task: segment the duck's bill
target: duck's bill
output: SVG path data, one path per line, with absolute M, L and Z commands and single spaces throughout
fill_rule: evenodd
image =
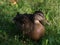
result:
M 50 25 L 49 21 L 45 19 L 45 21 L 44 22 L 49 25 Z

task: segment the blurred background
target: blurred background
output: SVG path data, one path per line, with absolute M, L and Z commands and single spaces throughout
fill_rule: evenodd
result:
M 60 45 L 60 0 L 0 0 L 0 45 L 34 45 L 35 43 L 35 42 L 29 39 L 28 38 L 27 44 L 26 44 L 22 42 L 21 41 L 21 37 L 19 41 L 19 35 L 18 37 L 19 32 L 15 24 L 14 25 L 13 19 L 16 15 L 17 11 L 18 12 L 22 14 L 27 13 L 28 14 L 32 14 L 34 11 L 41 10 L 44 14 L 46 18 L 50 23 L 49 27 L 48 25 L 45 25 L 46 30 L 46 34 L 45 35 L 39 43 L 41 45 Z

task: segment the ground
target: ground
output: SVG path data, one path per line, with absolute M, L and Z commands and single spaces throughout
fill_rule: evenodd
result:
M 18 1 L 12 0 L 0 0 L 0 45 L 26 45 L 26 43 L 23 43 L 22 40 L 22 36 L 19 40 L 19 35 L 18 37 L 19 32 L 16 26 L 13 21 L 13 19 L 16 15 L 16 12 L 20 12 L 21 14 L 28 13 L 29 14 L 30 13 L 31 14 L 35 11 L 37 10 L 41 10 L 44 14 L 47 19 L 50 23 L 50 25 L 46 25 L 45 24 L 46 32 L 45 36 L 41 39 L 40 40 L 39 44 L 42 45 L 60 45 L 60 0 L 16 0 Z M 26 38 L 27 44 L 27 45 L 32 45 L 36 43 L 30 39 L 28 39 L 28 42 Z

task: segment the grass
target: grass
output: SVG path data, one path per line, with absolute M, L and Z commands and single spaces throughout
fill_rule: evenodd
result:
M 19 32 L 16 26 L 13 22 L 13 18 L 16 16 L 16 12 L 25 13 L 32 13 L 37 10 L 41 10 L 44 14 L 47 19 L 50 23 L 49 27 L 48 25 L 45 25 L 46 29 L 46 33 L 44 37 L 42 38 L 42 42 L 40 39 L 39 44 L 42 45 L 60 45 L 60 0 L 18 0 L 16 4 L 15 4 L 11 2 L 9 1 L 11 0 L 6 1 L 8 0 L 0 0 L 0 45 L 25 45 L 27 44 L 24 44 L 21 42 L 22 38 L 22 36 L 19 41 L 19 35 L 18 37 Z M 35 42 L 29 39 L 28 40 L 27 45 L 32 45 L 36 44 L 35 43 Z

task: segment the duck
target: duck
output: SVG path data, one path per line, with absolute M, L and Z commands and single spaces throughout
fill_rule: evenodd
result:
M 14 18 L 15 22 L 21 30 L 19 31 L 22 31 L 23 35 L 26 35 L 33 40 L 38 41 L 39 39 L 45 35 L 45 25 L 44 27 L 43 22 L 48 24 L 47 20 L 46 20 L 44 15 L 43 12 L 39 11 L 36 11 L 32 14 L 22 14 L 22 15 L 18 13 L 17 12 L 17 16 Z M 21 16 L 20 17 L 20 15 L 21 15 Z

